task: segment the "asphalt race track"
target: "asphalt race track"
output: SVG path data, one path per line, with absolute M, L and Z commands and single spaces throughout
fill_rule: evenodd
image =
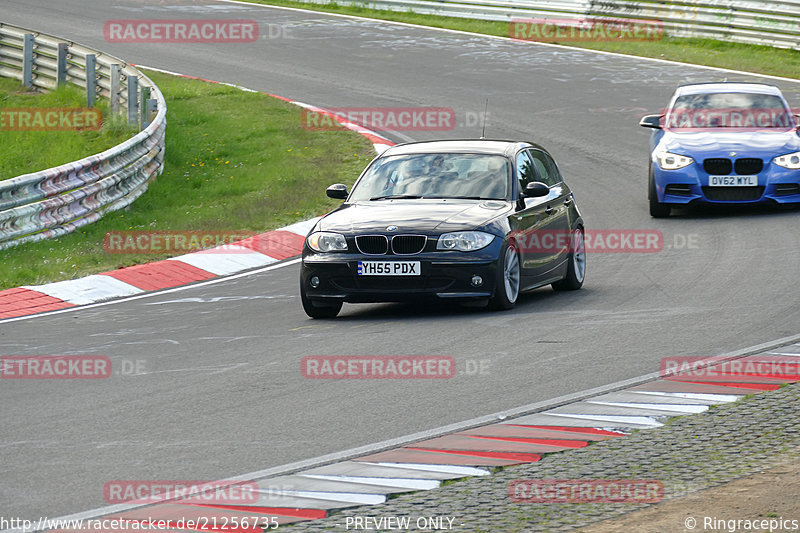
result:
M 523 298 L 512 312 L 496 313 L 464 308 L 399 305 L 346 305 L 337 321 L 310 321 L 300 307 L 297 263 L 217 283 L 43 317 L 0 323 L 0 353 L 18 355 L 107 355 L 123 373 L 101 381 L 6 380 L 0 387 L 2 411 L 0 506 L 3 515 L 30 518 L 65 515 L 104 506 L 103 485 L 109 480 L 216 479 L 263 469 L 404 435 L 657 371 L 662 356 L 715 355 L 798 333 L 800 314 L 795 292 L 800 243 L 800 213 L 764 210 L 692 212 L 657 221 L 648 216 L 646 194 L 648 132 L 636 125 L 641 115 L 661 109 L 678 83 L 760 79 L 741 74 L 305 12 L 212 1 L 132 0 L 3 0 L 0 20 L 72 39 L 139 64 L 242 85 L 324 107 L 450 107 L 460 122 L 453 131 L 388 133 L 393 140 L 480 136 L 479 126 L 466 120 L 480 113 L 489 96 L 488 137 L 534 140 L 555 155 L 591 229 L 660 229 L 665 237 L 665 250 L 651 254 L 589 254 L 587 281 L 582 291 L 557 294 L 547 287 Z M 105 42 L 102 25 L 113 18 L 216 18 L 256 19 L 268 38 L 249 44 L 130 44 Z M 300 358 L 309 355 L 398 355 L 453 355 L 460 373 L 448 380 L 307 380 L 300 373 Z M 800 84 L 776 80 L 793 107 L 800 105 Z M 487 372 L 471 372 L 482 359 Z

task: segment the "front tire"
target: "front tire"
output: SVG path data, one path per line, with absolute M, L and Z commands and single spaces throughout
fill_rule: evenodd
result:
M 505 249 L 498 260 L 495 293 L 489 302 L 489 308 L 496 310 L 508 310 L 514 307 L 519 295 L 521 280 L 521 270 L 518 251 L 513 243 L 508 243 L 505 247 Z
M 586 265 L 586 257 L 584 233 L 583 228 L 578 227 L 573 232 L 570 245 L 571 249 L 568 255 L 568 266 L 565 278 L 552 284 L 553 289 L 557 291 L 573 290 L 577 290 L 581 288 L 585 279 Z
M 309 317 L 316 319 L 332 318 L 336 317 L 342 308 L 343 302 L 339 301 L 332 303 L 325 303 L 317 302 L 308 298 L 305 288 L 301 281 L 301 300 L 304 310 Z
M 658 202 L 658 199 L 653 171 L 651 166 L 649 177 L 649 191 L 648 195 L 649 201 L 649 207 L 650 215 L 654 218 L 664 218 L 670 216 L 671 209 L 668 204 Z

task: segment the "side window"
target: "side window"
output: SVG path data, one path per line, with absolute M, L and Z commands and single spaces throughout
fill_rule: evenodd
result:
M 519 182 L 520 192 L 524 190 L 528 183 L 536 181 L 533 164 L 534 164 L 527 151 L 523 150 L 517 155 L 516 162 L 516 166 L 517 178 Z
M 543 153 L 544 156 L 548 164 L 548 168 L 550 169 L 550 174 L 553 179 L 555 184 L 562 182 L 563 180 L 557 165 L 553 158 L 549 154 Z
M 561 180 L 552 174 L 547 156 L 543 152 L 536 150 L 529 150 L 536 177 L 535 181 L 540 181 L 549 186 L 553 186 Z

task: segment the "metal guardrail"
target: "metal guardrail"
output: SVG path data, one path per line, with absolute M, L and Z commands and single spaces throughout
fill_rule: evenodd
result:
M 337 0 L 338 4 L 364 6 L 375 9 L 402 11 L 486 20 L 507 21 L 518 18 L 581 19 L 592 18 L 631 19 L 657 21 L 662 24 L 665 32 L 668 36 L 706 38 L 800 50 L 800 0 L 556 0 Z M 302 0 L 308 3 L 327 4 L 330 0 Z
M 87 106 L 92 107 L 97 97 L 109 99 L 112 114 L 123 113 L 131 124 L 138 124 L 142 131 L 130 139 L 99 154 L 49 169 L 4 180 L 0 176 L 0 249 L 64 235 L 101 218 L 106 214 L 126 207 L 144 193 L 149 183 L 163 171 L 166 122 L 166 103 L 158 87 L 138 69 L 113 56 L 52 36 L 0 23 L 0 76 L 18 79 L 28 86 L 46 90 L 52 89 L 63 83 L 70 83 L 85 89 L 87 93 Z

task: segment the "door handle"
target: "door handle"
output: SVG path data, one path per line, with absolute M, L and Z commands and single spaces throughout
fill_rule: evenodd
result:
M 555 209 L 553 207 L 549 206 L 548 205 L 544 212 L 548 215 L 550 215 L 555 212 Z
M 568 206 L 572 203 L 573 199 L 570 195 L 564 202 L 564 205 Z

